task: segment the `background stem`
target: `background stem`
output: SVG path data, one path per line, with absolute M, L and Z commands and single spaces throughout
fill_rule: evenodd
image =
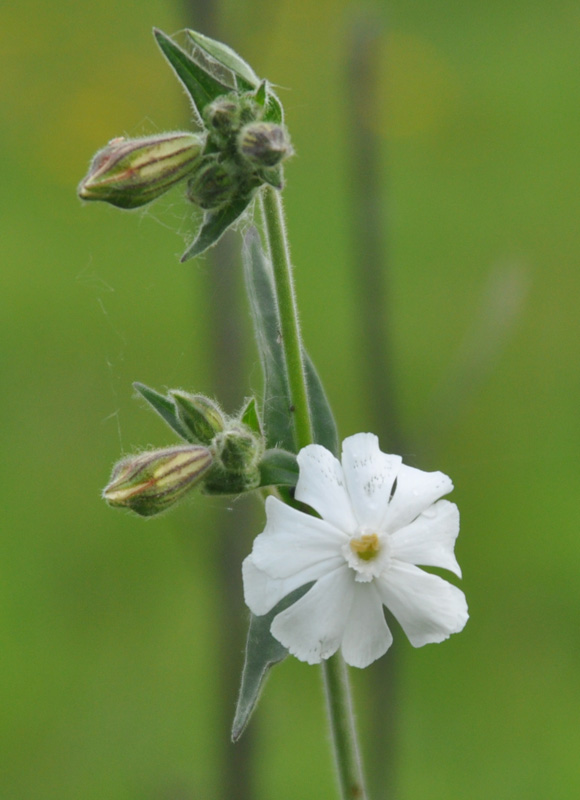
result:
M 380 79 L 380 65 L 387 46 L 386 26 L 383 14 L 370 14 L 367 8 L 349 20 L 347 42 L 347 127 L 349 136 L 350 198 L 349 212 L 351 219 L 353 291 L 360 351 L 367 355 L 359 360 L 362 386 L 368 399 L 367 418 L 369 428 L 378 434 L 383 450 L 403 454 L 408 452 L 400 422 L 396 396 L 392 339 L 392 311 L 388 249 L 388 209 L 383 162 L 385 148 L 380 117 L 385 104 L 385 88 Z M 372 797 L 391 798 L 396 796 L 397 739 L 398 727 L 397 677 L 400 646 L 395 642 L 386 657 L 376 660 L 366 671 L 365 692 L 370 696 L 368 718 L 370 734 L 366 751 L 369 769 L 368 776 Z

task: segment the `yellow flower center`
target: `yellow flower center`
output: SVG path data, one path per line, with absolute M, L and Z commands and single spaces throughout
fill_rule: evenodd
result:
M 364 534 L 356 539 L 351 539 L 350 546 L 353 552 L 361 559 L 365 561 L 370 561 L 376 557 L 380 550 L 380 545 L 378 537 L 376 533 Z

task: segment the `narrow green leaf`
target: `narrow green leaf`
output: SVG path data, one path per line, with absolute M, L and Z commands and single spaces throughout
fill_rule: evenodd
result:
M 230 226 L 241 216 L 249 204 L 251 199 L 247 196 L 238 196 L 230 203 L 218 209 L 205 212 L 202 224 L 195 239 L 182 256 L 180 260 L 184 262 L 202 253 L 216 243 Z
M 280 339 L 280 324 L 274 290 L 271 266 L 263 251 L 258 232 L 253 227 L 245 237 L 243 251 L 244 272 L 256 340 L 264 377 L 264 395 L 262 409 L 263 420 L 268 448 L 279 447 L 292 451 L 294 447 L 294 435 L 290 408 L 291 404 L 283 354 Z
M 239 87 L 246 90 L 256 88 L 260 82 L 257 76 L 249 64 L 243 59 L 231 48 L 227 45 L 223 43 L 210 38 L 198 32 L 191 30 L 187 30 L 186 32 L 193 42 L 222 65 L 231 71 L 237 78 L 241 79 L 243 85 Z
M 177 410 L 173 402 L 163 395 L 139 382 L 134 382 L 133 387 L 180 437 L 189 442 L 197 443 L 197 440 L 193 440 L 189 433 L 179 420 L 177 414 Z
M 313 427 L 314 441 L 332 452 L 335 456 L 339 457 L 339 441 L 336 423 L 325 391 L 319 376 L 308 354 L 303 350 L 309 403 Z
M 266 450 L 259 465 L 261 479 L 259 487 L 278 486 L 287 486 L 294 487 L 297 483 L 299 471 L 296 456 L 292 453 L 279 449 Z
M 195 110 L 198 115 L 198 120 L 201 124 L 203 111 L 206 106 L 218 97 L 231 92 L 231 88 L 224 84 L 200 65 L 195 62 L 191 57 L 170 38 L 160 30 L 155 28 L 154 33 L 155 38 L 163 54 L 190 96 Z
M 239 417 L 241 422 L 246 425 L 257 434 L 261 436 L 262 434 L 262 427 L 259 415 L 257 404 L 255 397 L 247 398 L 245 405 L 242 410 Z
M 311 583 L 299 588 L 282 600 L 267 614 L 259 617 L 252 614 L 248 634 L 241 687 L 232 728 L 232 741 L 237 741 L 241 736 L 258 701 L 261 690 L 268 673 L 272 666 L 281 661 L 288 655 L 288 651 L 271 635 L 270 628 L 273 618 L 279 613 L 302 597 L 313 584 Z

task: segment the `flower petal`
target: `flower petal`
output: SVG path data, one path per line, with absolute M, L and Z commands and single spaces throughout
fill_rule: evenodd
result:
M 383 602 L 399 622 L 413 646 L 419 647 L 429 643 L 440 642 L 448 638 L 450 634 L 461 631 L 467 622 L 468 616 L 466 600 L 462 591 L 435 575 L 426 572 L 413 565 L 395 561 L 384 576 L 375 581 Z
M 311 565 L 340 555 L 342 546 L 348 539 L 347 535 L 326 522 L 297 510 L 271 496 L 266 499 L 267 522 L 264 531 L 254 539 L 252 554 L 253 560 L 258 569 L 265 571 L 271 578 L 286 578 L 299 572 Z
M 352 534 L 356 531 L 357 525 L 346 487 L 342 466 L 338 460 L 324 447 L 315 444 L 307 446 L 301 450 L 297 457 L 299 468 L 299 477 L 295 493 L 296 499 L 309 505 L 324 519 L 346 533 Z
M 282 579 L 272 578 L 265 572 L 257 567 L 251 554 L 244 561 L 242 565 L 242 572 L 245 602 L 252 612 L 259 616 L 267 613 L 281 600 L 297 588 L 317 579 L 329 572 L 334 571 L 344 563 L 343 559 L 338 557 L 330 561 L 317 563 L 287 578 Z
M 354 597 L 347 622 L 341 646 L 341 650 L 346 663 L 355 667 L 364 668 L 384 654 L 391 645 L 393 638 L 385 619 L 382 601 L 374 583 L 363 584 L 355 583 L 354 590 Z
M 389 552 L 394 559 L 417 565 L 440 567 L 448 569 L 461 578 L 461 570 L 454 554 L 454 546 L 459 530 L 459 512 L 456 505 L 446 500 L 440 500 L 421 513 L 413 522 L 389 535 Z
M 354 581 L 351 570 L 344 565 L 319 579 L 316 583 L 302 598 L 274 618 L 271 628 L 272 635 L 282 643 L 295 657 L 310 664 L 318 663 L 334 654 L 341 643 L 354 597 Z
M 426 472 L 402 464 L 397 477 L 397 482 L 394 493 L 382 523 L 383 531 L 392 532 L 407 525 L 437 500 L 454 489 L 450 478 L 441 472 Z
M 378 531 L 388 509 L 391 492 L 394 482 L 401 467 L 401 457 L 380 452 L 377 435 L 368 433 L 360 433 L 343 440 L 342 461 L 345 479 L 355 516 L 361 528 Z

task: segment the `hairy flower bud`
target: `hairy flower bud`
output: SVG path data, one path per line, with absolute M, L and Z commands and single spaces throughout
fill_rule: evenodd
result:
M 103 491 L 103 497 L 111 506 L 127 508 L 141 516 L 150 516 L 160 513 L 175 503 L 201 479 L 213 463 L 213 456 L 206 447 L 195 445 L 164 448 L 128 457 L 115 464 L 110 482 Z
M 240 109 L 239 104 L 236 100 L 227 96 L 217 98 L 204 110 L 204 116 L 207 123 L 212 129 L 221 134 L 229 134 L 239 126 Z
M 214 466 L 204 482 L 203 491 L 209 494 L 239 494 L 256 488 L 260 483 L 260 471 L 259 466 L 264 450 L 264 443 L 263 438 L 252 431 L 244 424 L 230 420 L 228 427 L 214 437 L 211 448 L 215 457 Z
M 213 209 L 223 204 L 230 198 L 235 187 L 235 181 L 230 173 L 223 163 L 218 162 L 215 157 L 209 156 L 199 164 L 194 175 L 188 180 L 187 196 L 190 201 L 203 209 Z
M 120 208 L 129 209 L 140 207 L 153 200 L 191 173 L 204 145 L 203 136 L 185 132 L 164 134 L 134 139 L 118 138 L 111 140 L 108 145 L 95 155 L 88 173 L 79 186 L 78 192 L 81 199 L 105 201 Z
M 267 122 L 253 122 L 243 127 L 238 138 L 239 153 L 256 166 L 265 167 L 273 167 L 291 155 L 293 151 L 287 134 L 284 128 L 280 125 Z
M 172 390 L 170 394 L 176 405 L 178 418 L 197 440 L 202 444 L 210 445 L 217 433 L 224 430 L 224 417 L 218 405 L 208 398 L 202 395 L 194 395 L 178 390 Z

